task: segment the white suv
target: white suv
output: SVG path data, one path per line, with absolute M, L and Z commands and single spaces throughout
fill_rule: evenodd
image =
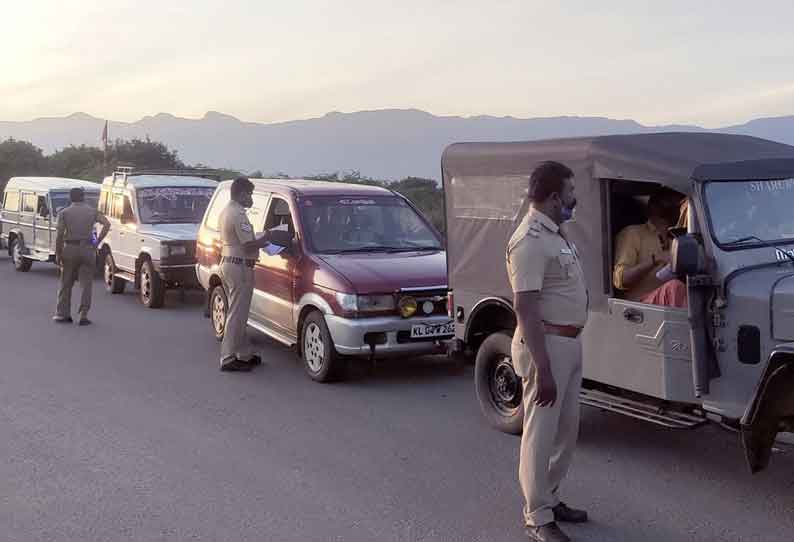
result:
M 130 168 L 119 168 L 114 174 L 104 179 L 100 195 L 99 208 L 111 222 L 110 232 L 99 249 L 104 271 L 103 275 L 106 288 L 112 294 L 122 294 L 128 281 L 139 289 L 140 299 L 144 306 L 151 308 L 163 307 L 166 288 L 198 287 L 195 272 L 196 257 L 195 251 L 198 228 L 207 206 L 215 191 L 219 177 L 213 172 L 197 170 L 134 171 Z

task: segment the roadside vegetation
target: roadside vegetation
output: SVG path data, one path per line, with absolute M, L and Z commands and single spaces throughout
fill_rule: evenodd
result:
M 0 192 L 8 179 L 15 176 L 56 176 L 83 179 L 100 183 L 104 176 L 120 165 L 133 165 L 137 168 L 160 169 L 195 167 L 213 167 L 205 164 L 186 164 L 178 157 L 178 153 L 162 143 L 148 139 L 117 140 L 107 147 L 107 156 L 101 148 L 90 146 L 69 146 L 48 155 L 39 148 L 29 142 L 12 139 L 0 142 Z M 380 180 L 361 175 L 359 171 L 349 171 L 318 174 L 301 177 L 321 182 L 342 182 L 380 186 L 391 189 L 405 196 L 417 206 L 439 231 L 446 232 L 443 205 L 443 190 L 434 179 L 410 177 L 399 180 Z M 253 177 L 290 178 L 286 173 L 263 174 L 261 170 L 248 172 L 222 168 L 213 168 L 221 173 L 222 178 L 227 179 L 243 174 Z

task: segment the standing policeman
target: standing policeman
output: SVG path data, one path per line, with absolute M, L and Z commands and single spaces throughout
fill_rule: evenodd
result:
M 231 200 L 220 214 L 220 234 L 222 246 L 220 273 L 229 304 L 221 348 L 221 358 L 220 362 L 222 371 L 250 371 L 253 366 L 261 363 L 261 357 L 251 354 L 246 334 L 247 325 L 254 283 L 254 269 L 259 250 L 268 244 L 268 235 L 257 240 L 246 212 L 253 204 L 253 184 L 247 177 L 238 177 L 231 184 Z
M 92 236 L 95 224 L 102 224 L 102 229 L 97 239 L 97 244 L 101 243 L 109 231 L 110 223 L 104 216 L 93 207 L 84 202 L 84 189 L 74 187 L 70 192 L 71 204 L 58 213 L 55 255 L 57 264 L 61 269 L 61 273 L 57 308 L 53 321 L 60 323 L 71 323 L 71 295 L 75 281 L 79 278 L 82 291 L 81 302 L 79 309 L 80 320 L 79 325 L 83 326 L 91 324 L 87 317 L 91 304 L 93 279 L 96 266 L 96 248 L 92 242 Z
M 587 320 L 588 296 L 577 251 L 560 230 L 560 224 L 571 218 L 576 201 L 574 196 L 573 173 L 566 165 L 555 162 L 543 162 L 532 172 L 529 190 L 530 210 L 511 238 L 507 248 L 507 264 L 518 322 L 512 345 L 512 357 L 516 372 L 523 380 L 524 425 L 520 451 L 519 480 L 525 500 L 524 517 L 530 539 L 539 542 L 567 542 L 571 539 L 558 527 L 557 522 L 587 522 L 587 512 L 572 509 L 559 500 L 559 486 L 569 468 L 578 436 L 579 416 L 579 397 L 582 375 L 582 353 L 579 335 Z

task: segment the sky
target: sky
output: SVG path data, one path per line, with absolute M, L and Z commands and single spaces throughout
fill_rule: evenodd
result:
M 712 128 L 740 123 L 758 117 L 794 114 L 794 3 L 790 0 L 655 1 L 637 0 L 568 1 L 530 0 L 389 0 L 228 0 L 222 1 L 79 0 L 0 0 L 4 22 L 0 40 L 0 120 L 24 120 L 82 112 L 117 121 L 132 121 L 161 112 L 198 119 L 208 111 L 220 111 L 247 121 L 272 122 L 317 117 L 331 111 L 347 112 L 391 108 L 416 108 L 439 115 L 541 117 L 568 115 L 633 119 L 646 124 L 696 124 Z

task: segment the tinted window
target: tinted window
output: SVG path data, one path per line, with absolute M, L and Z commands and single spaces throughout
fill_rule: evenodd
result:
M 37 214 L 41 216 L 49 216 L 49 210 L 45 196 L 38 196 L 37 203 Z
M 230 190 L 226 188 L 217 192 L 213 200 L 212 205 L 207 214 L 205 225 L 208 228 L 217 231 L 219 230 L 219 216 L 230 200 Z
M 18 191 L 7 191 L 5 195 L 4 210 L 11 212 L 19 212 L 20 195 Z
M 37 201 L 37 196 L 34 194 L 23 194 L 23 199 L 22 212 L 27 213 L 35 213 L 36 209 Z
M 253 206 L 247 210 L 247 213 L 249 220 L 254 228 L 254 231 L 258 232 L 262 232 L 265 216 L 265 212 L 267 208 L 267 204 L 270 197 L 268 194 L 259 194 L 255 193 L 252 198 L 253 200 Z
M 315 251 L 329 253 L 351 251 L 408 251 L 418 249 L 441 249 L 440 241 L 420 215 L 402 198 L 390 196 L 384 197 L 313 197 L 301 201 L 304 230 L 308 235 Z

